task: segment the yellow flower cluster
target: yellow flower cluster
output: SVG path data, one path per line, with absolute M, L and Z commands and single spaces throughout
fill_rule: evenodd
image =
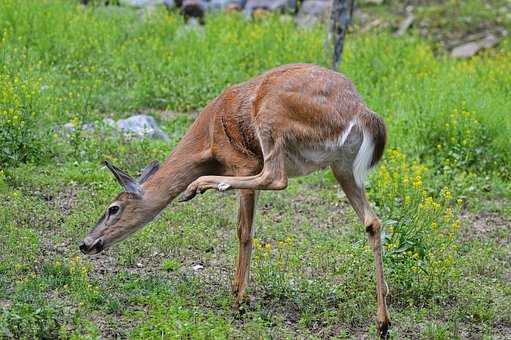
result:
M 444 270 L 453 263 L 456 247 L 453 247 L 453 242 L 457 237 L 461 224 L 456 212 L 462 204 L 461 200 L 455 200 L 451 191 L 448 187 L 443 187 L 439 192 L 426 186 L 425 179 L 427 168 L 416 162 L 409 162 L 404 154 L 398 149 L 388 150 L 384 163 L 378 170 L 372 193 L 380 204 L 384 206 L 384 211 L 389 211 L 387 218 L 395 222 L 388 227 L 385 246 L 387 255 L 395 260 L 409 265 L 408 270 L 414 273 L 423 273 Z M 438 196 L 433 195 L 436 191 Z

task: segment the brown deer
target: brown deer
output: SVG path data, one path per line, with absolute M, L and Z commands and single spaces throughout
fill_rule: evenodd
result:
M 219 96 L 208 104 L 161 167 L 155 161 L 144 169 L 138 181 L 106 161 L 107 165 L 124 189 L 111 203 L 92 231 L 87 235 L 80 246 L 82 253 L 96 254 L 125 238 L 152 220 L 174 199 L 181 194 L 180 201 L 186 201 L 209 189 L 221 191 L 239 189 L 240 204 L 238 222 L 239 253 L 233 288 L 237 307 L 241 303 L 247 285 L 252 247 L 254 211 L 257 190 L 281 190 L 286 188 L 289 177 L 305 175 L 313 171 L 330 166 L 334 175 L 366 229 L 375 260 L 377 291 L 377 325 L 380 336 L 386 337 L 390 322 L 385 301 L 388 288 L 385 283 L 382 263 L 381 224 L 367 200 L 364 190 L 364 181 L 368 171 L 381 159 L 386 141 L 386 130 L 383 120 L 365 105 L 351 82 L 340 74 L 315 65 L 295 64 L 276 68 L 241 84 L 229 87 Z

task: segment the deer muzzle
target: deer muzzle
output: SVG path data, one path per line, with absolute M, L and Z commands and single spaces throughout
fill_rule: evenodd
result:
M 88 237 L 84 239 L 79 246 L 79 248 L 83 254 L 91 255 L 96 254 L 100 252 L 104 249 L 104 242 L 102 237 L 98 238 L 94 240 Z

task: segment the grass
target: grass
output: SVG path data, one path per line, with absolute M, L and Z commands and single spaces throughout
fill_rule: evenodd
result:
M 233 312 L 229 290 L 237 247 L 235 236 L 236 194 L 209 193 L 187 204 L 172 204 L 157 221 L 101 256 L 81 256 L 76 245 L 119 189 L 110 174 L 98 164 L 108 158 L 134 174 L 152 159 L 163 160 L 194 119 L 186 112 L 198 110 L 228 85 L 242 81 L 276 65 L 292 62 L 329 63 L 323 47 L 324 33 L 321 27 L 303 30 L 275 16 L 248 24 L 238 15 L 218 15 L 210 17 L 204 31 L 183 26 L 181 18 L 159 11 L 140 14 L 122 7 L 83 9 L 73 1 L 5 0 L 0 5 L 0 226 L 0 336 L 17 338 L 178 337 L 205 338 L 310 338 L 375 336 L 375 301 L 372 257 L 362 228 L 330 173 L 324 171 L 291 181 L 286 192 L 263 192 L 258 203 L 257 230 L 248 303 L 241 314 Z M 511 159 L 509 104 L 511 97 L 511 45 L 508 37 L 498 48 L 466 61 L 454 61 L 414 34 L 397 40 L 387 32 L 358 34 L 350 34 L 341 69 L 352 79 L 370 106 L 387 120 L 390 139 L 383 163 L 370 178 L 369 195 L 385 225 L 385 267 L 390 290 L 389 306 L 393 324 L 393 338 L 510 337 L 511 329 L 510 244 L 509 240 Z M 142 109 L 155 116 L 172 140 L 168 143 L 153 140 L 133 141 L 77 131 L 64 137 L 57 128 L 70 120 L 77 125 L 110 117 L 119 118 Z

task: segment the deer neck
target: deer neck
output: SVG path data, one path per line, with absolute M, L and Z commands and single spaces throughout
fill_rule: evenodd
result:
M 199 177 L 206 175 L 215 173 L 217 168 L 212 160 L 207 135 L 192 127 L 192 128 L 182 140 L 156 173 L 148 180 L 143 184 L 144 194 L 144 198 L 148 200 L 149 204 L 159 211 L 164 208 L 182 192 L 195 180 Z

